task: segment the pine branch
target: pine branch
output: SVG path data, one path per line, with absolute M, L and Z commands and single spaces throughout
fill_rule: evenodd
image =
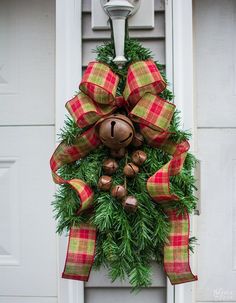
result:
M 83 129 L 79 128 L 74 120 L 68 116 L 66 116 L 65 124 L 63 128 L 59 130 L 62 132 L 59 135 L 58 133 L 59 140 L 63 141 L 68 145 L 72 145 L 77 137 L 78 136 L 84 131 Z

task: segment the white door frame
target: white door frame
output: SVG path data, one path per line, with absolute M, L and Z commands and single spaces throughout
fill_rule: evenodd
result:
M 192 21 L 192 0 L 165 0 L 166 36 L 166 65 L 167 77 L 175 95 L 175 103 L 182 114 L 183 127 L 186 129 L 191 129 L 194 135 L 195 131 L 193 87 L 193 44 Z M 65 102 L 71 98 L 78 87 L 81 78 L 82 62 L 82 34 L 81 29 L 82 9 L 81 0 L 56 0 L 56 102 L 55 124 L 56 134 L 60 133 L 60 128 L 63 126 L 65 117 Z M 65 257 L 67 241 L 67 237 L 58 237 L 58 303 L 84 303 L 84 283 L 76 281 L 61 279 L 60 277 L 63 269 Z M 167 303 L 188 303 L 195 302 L 195 283 L 188 283 L 173 287 L 167 281 Z M 194 140 L 192 140 L 192 150 L 194 150 Z
M 177 107 L 181 112 L 182 123 L 183 129 L 190 130 L 193 134 L 191 142 L 191 151 L 195 151 L 194 144 L 196 135 L 195 110 L 193 82 L 194 81 L 193 74 L 193 13 L 192 0 L 165 0 L 166 26 L 166 64 L 167 78 L 169 81 L 175 96 L 174 101 Z M 172 287 L 168 281 L 167 286 L 167 303 L 190 303 L 196 302 L 195 292 L 196 282 L 182 284 Z M 196 221 L 193 215 L 191 218 L 191 233 L 195 235 Z M 196 256 L 194 255 L 191 259 L 191 264 L 194 274 L 196 271 Z
M 73 95 L 77 88 L 81 78 L 82 66 L 82 36 L 81 29 L 82 7 L 81 0 L 56 0 L 56 79 L 55 94 L 56 98 L 55 103 L 55 128 L 56 144 L 57 142 L 57 134 L 59 134 L 64 123 L 66 111 L 65 110 L 65 102 L 69 100 Z M 68 237 L 58 237 L 58 303 L 84 303 L 84 283 L 76 281 L 64 279 L 61 279 L 61 274 L 63 270 L 67 247 Z

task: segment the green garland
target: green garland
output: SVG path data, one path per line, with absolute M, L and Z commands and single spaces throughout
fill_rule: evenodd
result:
M 169 232 L 168 220 L 163 210 L 162 206 L 152 201 L 146 189 L 146 179 L 169 161 L 170 156 L 159 149 L 144 144 L 142 148 L 147 154 L 147 160 L 142 167 L 141 171 L 133 180 L 127 180 L 128 194 L 136 197 L 139 203 L 136 213 L 129 213 L 124 210 L 120 202 L 115 199 L 107 192 L 102 192 L 97 189 L 98 180 L 102 173 L 101 163 L 104 159 L 109 157 L 109 151 L 105 146 L 101 146 L 84 158 L 74 163 L 63 166 L 59 172 L 64 179 L 80 178 L 91 186 L 95 194 L 94 202 L 95 208 L 93 215 L 86 214 L 76 215 L 80 201 L 74 190 L 68 185 L 61 185 L 58 189 L 53 203 L 55 216 L 58 221 L 57 232 L 61 234 L 64 230 L 68 231 L 72 225 L 78 225 L 89 220 L 94 223 L 98 231 L 95 262 L 93 268 L 98 268 L 102 265 L 108 268 L 108 272 L 112 281 L 118 279 L 128 279 L 134 290 L 151 285 L 151 272 L 150 263 L 153 259 L 160 264 L 163 259 L 163 247 Z M 125 53 L 128 61 L 125 67 L 121 70 L 111 61 L 114 56 L 114 48 L 111 42 L 98 47 L 96 51 L 98 61 L 108 64 L 120 78 L 118 90 L 118 95 L 121 95 L 124 88 L 128 65 L 134 61 L 152 58 L 151 52 L 135 40 L 127 39 L 125 46 Z M 193 193 L 195 181 L 192 172 L 197 160 L 189 152 L 180 174 L 171 178 L 171 190 L 179 196 L 180 200 L 175 202 L 172 206 L 178 208 L 180 212 L 186 208 L 190 214 L 196 206 L 196 199 Z M 68 116 L 60 135 L 61 140 L 71 145 L 82 130 Z M 175 143 L 190 139 L 190 134 L 180 130 L 180 121 L 178 112 L 175 113 L 171 122 L 170 131 L 174 133 L 171 138 Z M 123 184 L 123 169 L 126 159 L 120 159 L 119 164 L 119 169 L 113 176 L 113 184 Z M 160 95 L 170 102 L 173 98 L 172 92 L 167 89 Z M 164 66 L 156 62 L 157 67 L 165 79 Z M 189 243 L 195 242 L 193 237 Z

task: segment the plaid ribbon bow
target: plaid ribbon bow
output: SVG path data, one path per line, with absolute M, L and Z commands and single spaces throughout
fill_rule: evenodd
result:
M 59 144 L 51 158 L 50 163 L 54 182 L 58 184 L 69 184 L 79 195 L 81 202 L 78 214 L 92 207 L 93 199 L 93 190 L 80 179 L 65 180 L 58 175 L 57 170 L 62 166 L 84 157 L 91 151 L 98 147 L 101 143 L 96 132 L 95 125 L 101 122 L 105 116 L 110 115 L 119 107 L 123 106 L 130 110 L 129 115 L 130 119 L 139 124 L 142 133 L 149 144 L 162 149 L 172 155 L 172 159 L 147 180 L 147 189 L 152 199 L 158 203 L 163 203 L 171 225 L 171 230 L 164 248 L 164 267 L 172 284 L 176 284 L 195 280 L 198 278 L 192 274 L 189 264 L 189 252 L 188 248 L 189 234 L 189 217 L 187 211 L 179 216 L 176 210 L 169 207 L 167 203 L 179 199 L 177 195 L 170 193 L 169 177 L 178 174 L 182 169 L 189 146 L 188 142 L 174 143 L 169 140 L 168 128 L 176 106 L 157 95 L 166 88 L 166 84 L 152 59 L 147 61 L 139 61 L 130 65 L 128 71 L 126 85 L 122 97 L 116 97 L 116 93 L 119 77 L 113 73 L 109 66 L 99 62 L 90 62 L 86 70 L 79 87 L 81 92 L 71 100 L 66 103 L 66 108 L 80 128 L 89 128 L 77 138 L 74 145 L 68 146 L 64 143 Z M 87 281 L 92 267 L 95 252 L 96 228 L 90 224 L 82 224 L 78 226 L 73 226 L 70 231 L 67 255 L 64 271 L 61 277 L 72 279 Z

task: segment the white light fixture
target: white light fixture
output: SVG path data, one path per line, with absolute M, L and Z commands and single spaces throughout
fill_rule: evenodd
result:
M 111 0 L 105 4 L 103 5 L 104 9 L 112 21 L 113 31 L 114 40 L 115 46 L 115 50 L 116 56 L 113 60 L 118 66 L 120 69 L 125 64 L 127 60 L 124 55 L 125 33 L 125 22 L 127 17 L 133 13 L 136 7 L 139 3 L 139 1 L 134 1 L 132 2 L 137 2 L 137 5 L 133 5 L 127 0 Z

